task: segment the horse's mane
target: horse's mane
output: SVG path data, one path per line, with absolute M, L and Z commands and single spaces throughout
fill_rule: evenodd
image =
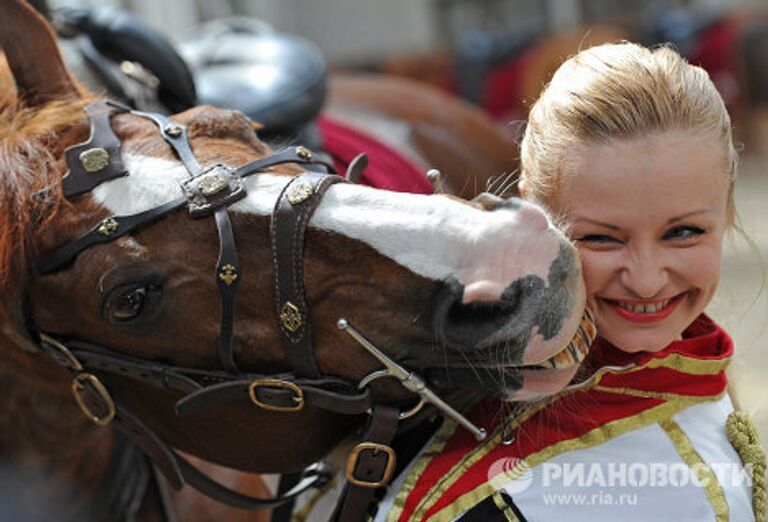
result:
M 4 288 L 9 280 L 26 272 L 27 244 L 26 240 L 30 227 L 41 226 L 55 215 L 63 200 L 58 182 L 61 174 L 57 168 L 55 159 L 67 144 L 63 137 L 64 132 L 84 121 L 83 107 L 93 99 L 89 96 L 61 101 L 53 101 L 38 107 L 29 107 L 17 98 L 13 79 L 4 57 L 0 54 L 0 289 Z M 42 201 L 32 195 L 45 188 L 51 188 L 49 197 Z

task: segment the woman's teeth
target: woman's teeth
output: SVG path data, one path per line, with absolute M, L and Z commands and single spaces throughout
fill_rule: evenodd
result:
M 634 304 L 617 301 L 618 306 L 628 311 L 635 313 L 656 313 L 660 311 L 668 305 L 671 300 L 668 299 L 661 302 L 654 304 Z

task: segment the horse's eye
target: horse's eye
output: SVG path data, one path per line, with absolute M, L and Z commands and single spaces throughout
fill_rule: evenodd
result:
M 104 302 L 104 310 L 106 318 L 111 322 L 118 323 L 125 323 L 133 321 L 139 317 L 149 306 L 153 294 L 159 292 L 159 287 L 151 284 L 139 286 L 135 285 L 119 287 L 113 290 Z

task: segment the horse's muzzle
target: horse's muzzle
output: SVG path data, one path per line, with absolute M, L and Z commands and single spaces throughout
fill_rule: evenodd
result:
M 580 273 L 574 269 L 574 255 L 571 249 L 563 247 L 557 259 L 552 265 L 546 280 L 534 274 L 522 276 L 508 284 L 497 300 L 466 302 L 465 289 L 457 279 L 449 278 L 442 282 L 434 294 L 432 323 L 434 338 L 450 352 L 454 351 L 475 361 L 487 359 L 487 363 L 506 366 L 513 365 L 536 364 L 553 355 L 567 344 L 578 326 L 583 310 L 579 289 Z M 536 357 L 525 356 L 526 349 L 542 343 L 554 345 L 543 350 L 535 349 Z
M 500 300 L 463 303 L 464 287 L 456 279 L 448 278 L 436 292 L 433 304 L 434 314 L 432 324 L 436 340 L 447 348 L 469 353 L 479 351 L 486 340 L 503 330 L 532 304 L 536 297 L 531 297 L 542 283 L 541 279 L 538 286 L 534 280 L 507 290 Z

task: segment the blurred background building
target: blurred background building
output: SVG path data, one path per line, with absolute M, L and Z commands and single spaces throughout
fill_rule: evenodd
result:
M 150 0 L 83 0 L 75 3 L 92 5 L 110 3 L 133 11 L 155 27 L 177 38 L 202 21 L 236 15 L 256 16 L 281 30 L 304 36 L 318 44 L 331 62 L 390 57 L 399 53 L 425 52 L 437 46 L 455 44 L 463 33 L 475 30 L 512 33 L 521 30 L 542 32 L 572 29 L 584 24 L 619 21 L 633 24 L 665 11 L 683 8 L 696 11 L 722 12 L 742 7 L 765 5 L 765 0 L 391 0 L 385 2 L 372 0 L 168 0 L 161 2 Z M 73 4 L 72 0 L 58 0 L 51 5 Z

